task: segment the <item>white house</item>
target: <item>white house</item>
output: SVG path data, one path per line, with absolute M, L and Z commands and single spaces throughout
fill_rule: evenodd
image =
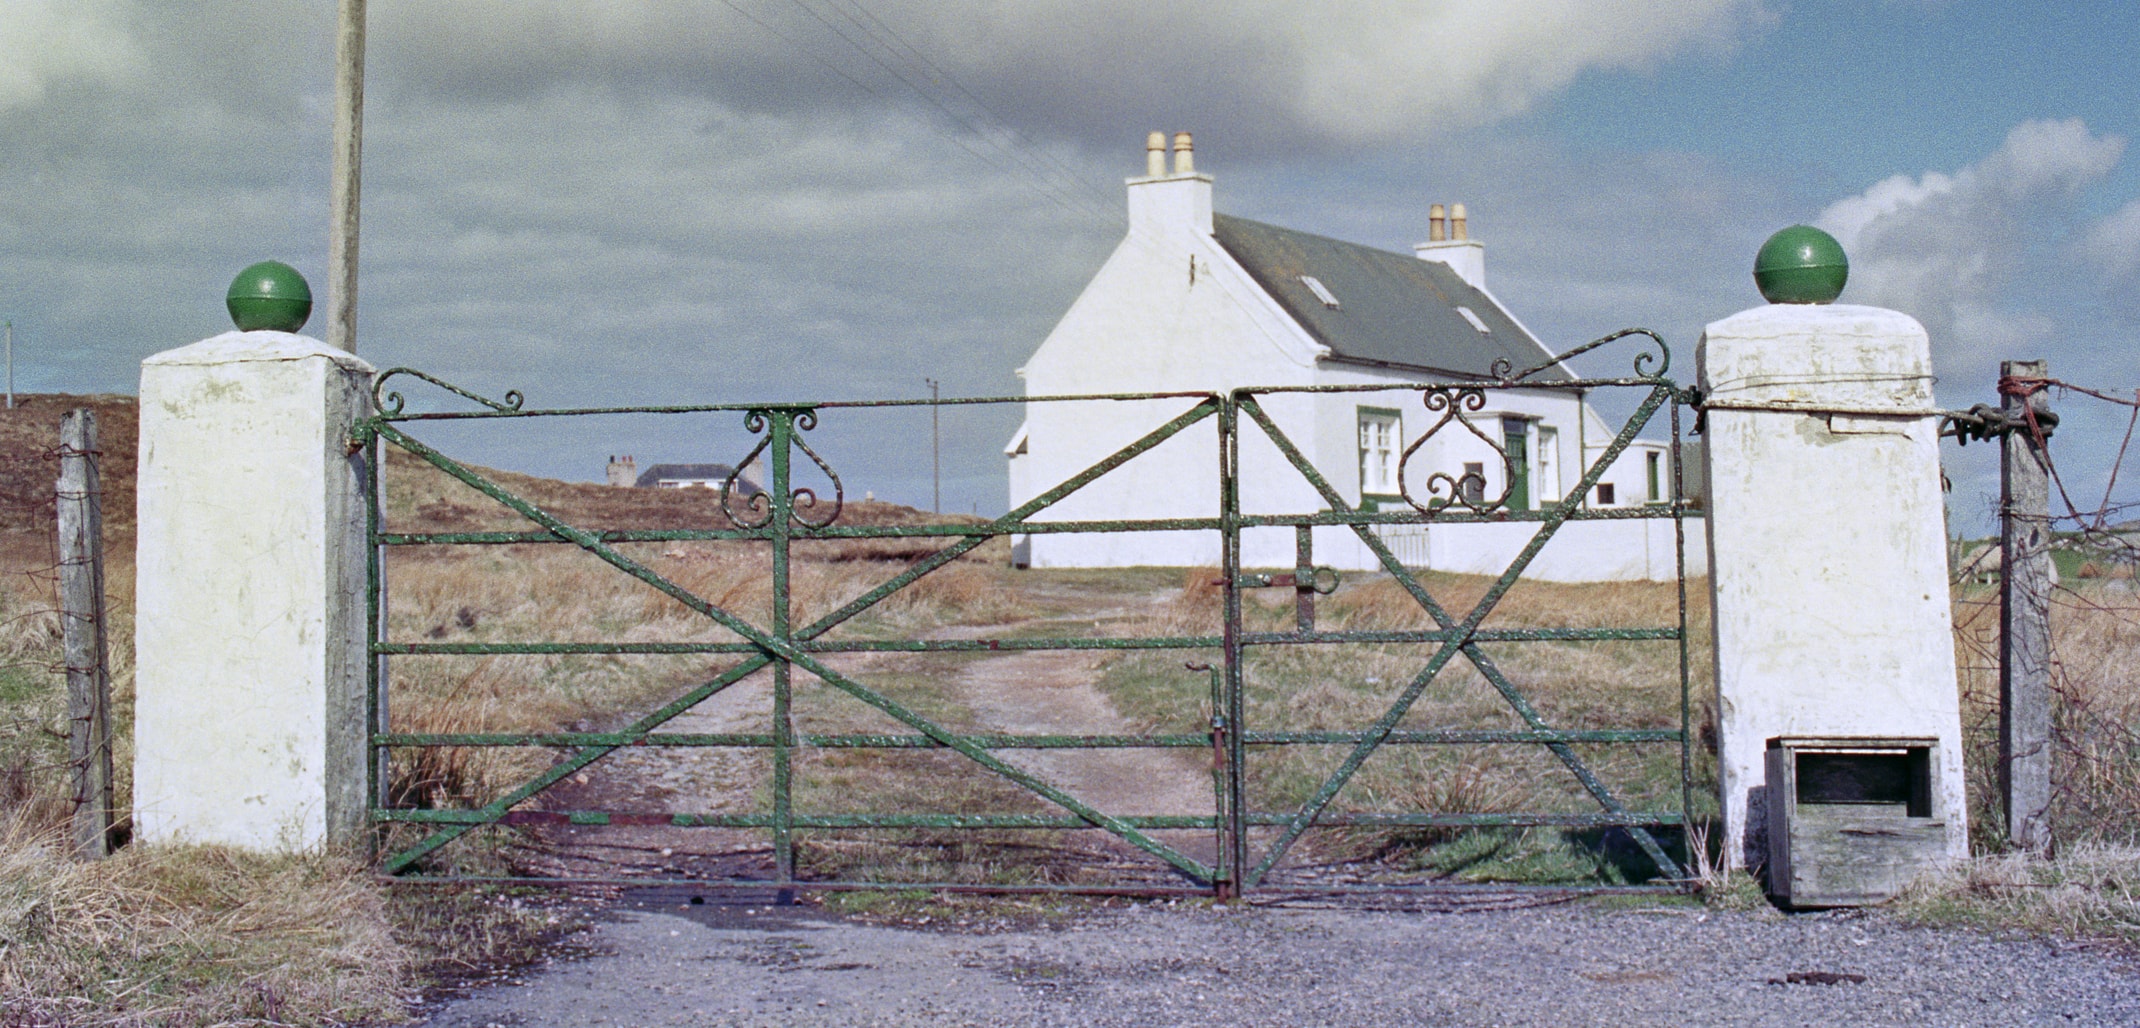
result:
M 1406 256 L 1213 212 L 1212 177 L 1195 171 L 1189 134 L 1176 135 L 1170 173 L 1163 134 L 1151 134 L 1145 176 L 1128 180 L 1128 234 L 1019 373 L 1028 397 L 1173 391 L 1225 392 L 1240 387 L 1387 386 L 1387 392 L 1274 393 L 1261 401 L 1278 426 L 1350 505 L 1406 510 L 1398 485 L 1402 453 L 1425 433 L 1432 435 L 1401 468 L 1413 497 L 1425 500 L 1436 472 L 1488 499 L 1507 491 L 1510 509 L 1532 509 L 1562 500 L 1617 433 L 1573 391 L 1522 387 L 1486 390 L 1484 408 L 1463 411 L 1470 424 L 1444 423 L 1415 382 L 1490 381 L 1497 360 L 1517 370 L 1550 364 L 1527 382 L 1571 382 L 1574 376 L 1485 288 L 1483 244 L 1469 238 L 1463 205 L 1433 211 L 1431 238 Z M 1028 402 L 1025 421 L 1006 448 L 1013 508 L 1085 469 L 1192 407 L 1193 400 Z M 1213 517 L 1220 508 L 1216 428 L 1208 422 L 1192 427 L 1051 506 L 1035 521 Z M 1567 581 L 1670 578 L 1677 570 L 1669 519 L 1568 522 L 1531 566 L 1530 577 Z M 1103 534 L 1033 533 L 1017 541 L 1020 561 L 1044 567 L 1219 564 L 1221 542 L 1215 530 Z M 1537 522 L 1381 526 L 1377 530 L 1409 567 L 1497 574 L 1536 531 Z M 1324 510 L 1321 497 L 1260 430 L 1243 420 L 1240 453 L 1242 504 L 1247 514 L 1301 514 Z M 1668 446 L 1640 439 L 1618 458 L 1583 502 L 1594 508 L 1663 502 L 1673 493 Z M 1314 562 L 1348 570 L 1379 566 L 1351 529 L 1316 528 Z M 1295 562 L 1293 532 L 1261 527 L 1243 533 L 1245 567 L 1291 567 Z M 1698 545 L 1687 556 L 1699 571 Z

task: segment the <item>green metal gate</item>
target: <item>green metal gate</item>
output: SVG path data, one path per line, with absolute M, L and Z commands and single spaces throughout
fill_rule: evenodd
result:
M 863 832 L 1101 831 L 1140 854 L 1148 867 L 1108 882 L 980 884 L 980 888 L 1199 893 L 1227 899 L 1257 889 L 1387 889 L 1440 882 L 1334 880 L 1289 872 L 1285 860 L 1310 831 L 1456 831 L 1536 827 L 1617 832 L 1642 855 L 1652 887 L 1687 877 L 1671 846 L 1693 804 L 1684 522 L 1693 506 L 1679 493 L 1681 409 L 1696 398 L 1666 377 L 1670 354 L 1655 334 L 1633 329 L 1596 340 L 1561 361 L 1628 337 L 1644 343 L 1629 377 L 1572 379 L 1497 366 L 1491 378 L 1408 384 L 1440 420 L 1409 442 L 1398 465 L 1403 504 L 1354 505 L 1270 413 L 1273 401 L 1305 394 L 1390 392 L 1391 386 L 1332 386 L 1099 396 L 527 410 L 516 392 L 497 402 L 405 367 L 379 374 L 374 413 L 356 431 L 370 476 L 371 817 L 383 830 L 382 871 L 407 876 L 463 874 L 443 848 L 483 826 L 628 825 L 752 830 L 769 841 L 770 867 L 733 883 L 786 888 L 978 887 L 973 883 L 824 880 L 797 863 L 798 837 Z M 836 638 L 833 631 L 1002 535 L 1147 532 L 1215 532 L 1221 542 L 1222 614 L 1198 634 L 967 638 Z M 974 523 L 841 524 L 847 500 L 834 467 L 810 442 L 820 420 L 867 408 L 1112 401 L 1173 404 L 1171 416 L 1104 459 L 999 517 Z M 607 529 L 570 524 L 413 434 L 428 423 L 710 413 L 737 416 L 757 442 L 736 468 L 762 456 L 770 481 L 747 496 L 733 474 L 719 493 L 725 524 L 669 529 Z M 406 548 L 572 546 L 732 633 L 727 641 L 437 641 L 392 637 L 386 616 L 389 553 Z M 832 663 L 848 653 L 994 653 L 1050 650 L 1173 651 L 1195 678 L 1198 730 L 1089 735 L 963 731 Z M 502 655 L 698 655 L 731 663 L 619 728 L 604 730 L 414 732 L 396 729 L 387 698 L 397 662 L 453 656 Z M 1652 625 L 1491 627 L 1488 619 L 1563 524 L 1607 518 L 1671 521 L 1678 579 L 1676 620 Z M 1046 805 L 1048 811 L 802 810 L 795 784 L 799 751 L 948 751 Z M 1641 726 L 1569 726 L 1542 710 L 1487 649 L 1632 642 L 1673 646 L 1676 701 Z M 559 809 L 545 792 L 622 749 L 713 747 L 768 754 L 772 773 L 762 802 L 746 813 Z M 1378 753 L 1436 751 L 1543 753 L 1592 808 L 1584 811 L 1381 809 L 1356 784 Z M 1633 412 L 1557 502 L 1509 503 L 1526 478 L 1499 432 L 1483 431 L 1470 419 L 1497 391 L 1589 397 L 1618 392 L 1633 399 Z M 1337 729 L 1276 722 L 1253 701 L 1260 653 L 1333 653 L 1332 647 L 1373 647 L 1383 661 L 1408 653 L 1409 674 L 1376 697 L 1380 715 Z M 1207 516 L 1109 520 L 1042 520 L 1042 512 L 1167 441 L 1209 423 L 1221 502 Z M 1208 753 L 1212 799 L 1209 811 L 1133 815 L 1109 812 L 1109 796 L 1076 795 L 1008 755 L 1045 749 L 1105 752 L 1152 749 Z M 1384 534 L 1396 530 L 1485 523 L 1535 524 L 1530 540 L 1468 605 L 1450 606 L 1431 577 L 1399 559 Z M 531 527 L 508 531 L 390 531 L 381 473 L 387 448 L 398 449 L 511 511 Z M 941 540 L 942 547 L 827 613 L 799 622 L 791 593 L 799 542 Z M 493 748 L 549 753 L 548 766 L 485 802 L 456 808 L 412 802 L 395 785 L 393 753 Z M 1318 624 L 1317 604 L 1339 577 L 1313 560 L 1315 529 L 1351 531 L 1430 627 L 1360 629 Z M 717 543 L 769 551 L 770 615 L 755 621 L 659 572 L 633 548 L 648 543 Z M 1610 464 L 1650 425 L 1669 430 L 1672 491 L 1656 504 L 1602 507 L 1585 502 Z M 1274 449 L 1320 500 L 1320 509 L 1283 514 L 1244 511 L 1242 447 L 1249 438 Z M 770 718 L 760 731 L 706 734 L 664 730 L 680 714 L 760 673 L 771 678 Z M 1440 432 L 1467 432 L 1501 455 L 1502 495 L 1487 496 L 1476 472 L 1407 478 L 1414 452 Z M 798 733 L 791 713 L 803 678 L 901 724 L 899 732 Z M 1456 667 L 1514 721 L 1498 729 L 1408 723 L 1423 694 L 1454 689 Z M 1663 751 L 1676 767 L 1676 788 L 1633 809 L 1594 755 L 1616 747 Z M 1302 747 L 1341 756 L 1277 805 L 1257 791 L 1260 772 Z M 1291 530 L 1297 555 L 1292 568 L 1244 568 L 1244 533 Z M 390 381 L 415 377 L 473 402 L 475 411 L 410 412 Z M 1290 588 L 1296 599 L 1290 625 L 1259 624 L 1253 591 Z M 831 494 L 801 484 L 806 460 Z

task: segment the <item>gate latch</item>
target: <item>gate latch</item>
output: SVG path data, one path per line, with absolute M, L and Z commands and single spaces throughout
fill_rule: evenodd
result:
M 1285 573 L 1251 573 L 1241 575 L 1236 582 L 1238 588 L 1291 588 L 1311 591 L 1320 595 L 1331 595 L 1339 585 L 1339 574 L 1333 567 L 1321 566 L 1310 569 L 1303 569 Z M 1223 579 L 1212 583 L 1221 585 L 1225 584 Z

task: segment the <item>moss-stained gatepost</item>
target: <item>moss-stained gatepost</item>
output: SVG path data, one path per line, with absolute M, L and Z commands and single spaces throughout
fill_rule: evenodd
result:
M 1707 326 L 1696 360 L 1703 392 L 1718 704 L 1719 767 L 1726 862 L 1735 868 L 1763 864 L 1767 856 L 1765 747 L 1776 737 L 1908 737 L 1937 740 L 1930 795 L 1949 858 L 1966 855 L 1966 836 L 1957 681 L 1952 636 L 1933 381 L 1927 334 L 1915 320 L 1892 310 L 1812 301 L 1760 306 Z
M 258 850 L 305 850 L 357 840 L 365 823 L 365 532 L 361 458 L 349 453 L 351 427 L 369 411 L 370 365 L 314 339 L 282 331 L 236 331 L 151 357 L 142 364 L 136 643 L 137 705 L 134 793 L 136 834 L 142 842 L 214 842 Z

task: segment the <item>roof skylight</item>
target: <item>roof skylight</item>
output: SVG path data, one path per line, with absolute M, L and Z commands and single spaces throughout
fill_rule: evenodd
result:
M 1338 300 L 1330 290 L 1316 277 L 1311 275 L 1300 275 L 1300 281 L 1329 309 L 1339 309 L 1340 305 Z

